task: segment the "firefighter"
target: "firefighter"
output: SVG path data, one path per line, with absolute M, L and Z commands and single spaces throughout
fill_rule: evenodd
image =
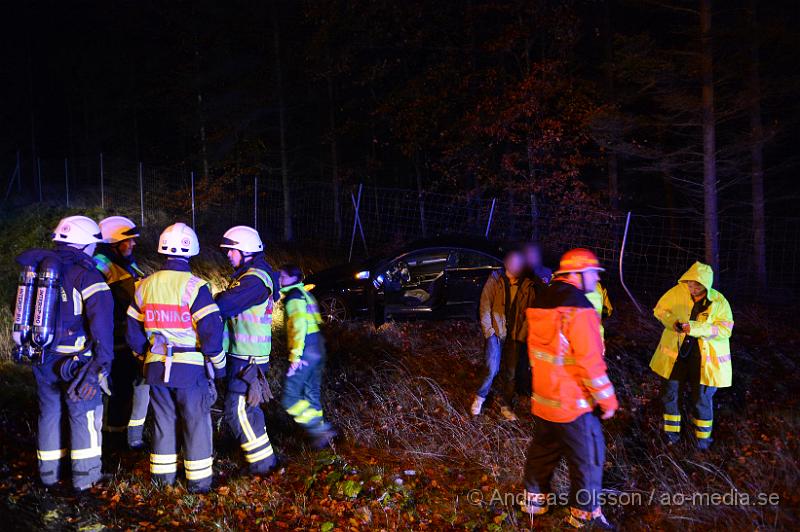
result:
M 536 430 L 528 451 L 524 473 L 526 494 L 523 510 L 533 516 L 546 513 L 552 492 L 551 479 L 562 455 L 566 457 L 571 479 L 569 525 L 578 528 L 589 526 L 605 529 L 613 528 L 603 515 L 598 498 L 601 492 L 605 445 L 601 424 L 595 409 L 599 407 L 601 420 L 612 418 L 618 406 L 614 388 L 606 373 L 598 315 L 585 295 L 594 290 L 602 268 L 593 252 L 586 249 L 574 249 L 564 254 L 554 280 L 534 302 L 533 307 L 527 310 L 529 355 L 533 373 L 533 413 L 536 419 Z
M 595 290 L 585 295 L 592 304 L 600 319 L 600 332 L 602 337 L 604 338 L 604 329 L 603 320 L 611 316 L 613 309 L 605 287 L 598 281 Z
M 110 371 L 113 357 L 113 301 L 111 293 L 101 274 L 97 271 L 91 258 L 96 246 L 102 239 L 97 223 L 86 216 L 71 216 L 60 220 L 52 236 L 56 251 L 28 250 L 17 259 L 22 266 L 41 266 L 46 262 L 53 265 L 52 274 L 60 285 L 49 289 L 58 291 L 53 309 L 57 314 L 52 342 L 43 349 L 43 353 L 33 368 L 39 400 L 38 441 L 38 465 L 41 481 L 46 486 L 54 486 L 60 479 L 63 462 L 68 456 L 71 461 L 72 485 L 77 492 L 84 492 L 101 480 L 101 456 L 103 407 L 101 390 Z M 39 291 L 48 289 L 40 286 Z
M 127 341 L 135 356 L 143 358 L 146 380 L 150 387 L 150 398 L 154 421 L 154 433 L 150 458 L 150 470 L 155 483 L 170 485 L 176 481 L 178 451 L 182 450 L 188 492 L 207 493 L 211 486 L 213 457 L 211 407 L 217 398 L 213 379 L 224 377 L 226 356 L 222 348 L 223 326 L 219 311 L 206 282 L 191 274 L 189 258 L 199 253 L 199 244 L 194 230 L 182 223 L 175 223 L 161 232 L 157 251 L 166 256 L 163 267 L 139 283 L 128 311 Z
M 127 309 L 133 298 L 136 282 L 143 278 L 144 274 L 138 267 L 134 259 L 134 250 L 139 231 L 134 222 L 124 216 L 112 216 L 101 220 L 99 224 L 104 243 L 98 245 L 94 258 L 97 268 L 103 275 L 110 288 L 114 301 L 114 359 L 111 369 L 111 395 L 108 401 L 104 431 L 110 434 L 119 434 L 127 432 L 128 445 L 135 449 L 143 447 L 143 427 L 149 402 L 149 389 L 142 379 L 139 360 L 135 359 L 126 342 Z
M 651 369 L 664 379 L 662 399 L 664 404 L 663 427 L 668 444 L 678 443 L 680 437 L 681 417 L 679 402 L 682 385 L 688 385 L 691 392 L 692 409 L 691 422 L 694 426 L 695 441 L 698 448 L 704 450 L 710 448 L 713 419 L 713 396 L 718 388 L 731 386 L 732 370 L 729 339 L 734 325 L 730 305 L 724 296 L 713 288 L 713 271 L 710 266 L 696 261 L 679 280 L 678 284 L 663 295 L 654 309 L 654 315 L 665 327 L 660 342 L 650 363 Z
M 324 419 L 320 397 L 321 379 L 325 363 L 325 351 L 324 340 L 319 326 L 322 322 L 316 300 L 305 289 L 303 283 L 304 276 L 302 270 L 296 265 L 286 264 L 280 268 L 279 277 L 287 327 L 290 368 L 287 373 L 283 392 L 282 405 L 298 424 L 302 426 L 311 438 L 314 447 L 318 449 L 326 447 L 337 434 Z
M 272 271 L 265 259 L 263 243 L 257 231 L 248 226 L 235 226 L 224 234 L 221 247 L 227 250 L 227 256 L 234 270 L 231 282 L 227 289 L 215 297 L 225 324 L 224 346 L 227 356 L 227 391 L 224 408 L 226 421 L 241 445 L 251 474 L 267 475 L 277 462 L 266 430 L 264 413 L 259 405 L 271 397 L 265 375 L 268 371 L 271 348 L 274 286 L 271 275 Z

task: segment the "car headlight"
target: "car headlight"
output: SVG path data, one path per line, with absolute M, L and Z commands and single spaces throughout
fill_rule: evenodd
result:
M 312 291 L 316 286 L 315 284 L 311 283 L 309 284 L 305 284 L 304 287 L 306 291 Z
M 357 280 L 361 280 L 368 279 L 371 273 L 367 270 L 363 270 L 356 273 L 354 277 Z

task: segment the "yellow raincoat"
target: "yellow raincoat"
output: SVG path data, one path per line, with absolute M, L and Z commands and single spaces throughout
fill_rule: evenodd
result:
M 663 378 L 669 378 L 685 335 L 674 330 L 675 321 L 690 324 L 690 336 L 698 338 L 701 357 L 700 384 L 719 388 L 731 386 L 732 370 L 729 339 L 734 325 L 730 305 L 723 295 L 712 288 L 713 278 L 713 269 L 708 265 L 696 261 L 679 280 L 678 284 L 663 295 L 654 309 L 654 316 L 666 327 L 650 364 L 651 369 Z M 694 303 L 687 285 L 687 281 L 695 281 L 703 285 L 707 291 L 707 297 L 711 304 L 707 310 L 699 315 L 697 321 L 689 320 Z

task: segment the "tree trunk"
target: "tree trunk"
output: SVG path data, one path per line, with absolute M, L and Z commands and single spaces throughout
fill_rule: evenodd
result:
M 329 122 L 331 159 L 332 179 L 334 218 L 335 238 L 337 243 L 341 242 L 343 232 L 340 199 L 340 186 L 338 162 L 338 156 L 337 135 L 335 111 L 335 102 L 332 77 L 330 73 L 327 77 L 329 104 Z
M 761 98 L 759 68 L 759 46 L 757 22 L 757 0 L 750 0 L 750 33 L 751 45 L 748 78 L 750 93 L 751 156 L 751 180 L 752 190 L 754 262 L 757 285 L 761 290 L 767 286 L 765 219 L 764 181 L 763 156 L 763 129 L 761 109 Z
M 704 215 L 705 237 L 705 261 L 714 268 L 715 275 L 719 276 L 719 249 L 718 216 L 717 206 L 718 202 L 717 185 L 715 123 L 713 73 L 713 55 L 711 31 L 711 0 L 700 0 L 701 44 L 702 100 L 702 117 L 704 173 Z
M 278 23 L 277 12 L 273 11 L 273 20 L 274 50 L 279 113 L 280 153 L 283 197 L 284 209 L 284 240 L 289 241 L 293 239 L 292 209 L 291 206 L 291 193 L 289 187 L 288 154 L 287 152 L 286 129 L 286 108 L 283 91 L 282 66 L 280 48 L 280 37 Z

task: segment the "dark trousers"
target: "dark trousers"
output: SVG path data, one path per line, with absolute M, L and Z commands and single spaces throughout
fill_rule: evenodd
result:
M 34 367 L 39 403 L 39 413 L 37 439 L 37 451 L 39 474 L 43 484 L 52 485 L 60 480 L 62 462 L 71 458 L 72 480 L 73 487 L 82 490 L 91 486 L 101 477 L 101 456 L 103 407 L 101 391 L 91 400 L 72 401 L 66 397 L 67 383 L 62 382 L 55 372 L 56 358 L 40 366 Z
M 254 474 L 266 474 L 275 465 L 276 461 L 266 429 L 264 413 L 260 406 L 253 407 L 248 405 L 246 400 L 247 384 L 238 377 L 242 369 L 246 367 L 249 362 L 229 356 L 227 360 L 228 372 L 228 387 L 224 407 L 225 418 L 229 427 L 239 442 L 249 466 L 249 471 Z M 268 373 L 269 363 L 259 365 L 264 373 Z
M 592 413 L 587 413 L 568 423 L 556 423 L 536 417 L 535 433 L 529 447 L 524 472 L 526 489 L 529 493 L 544 496 L 552 492 L 551 482 L 554 471 L 563 455 L 566 458 L 569 470 L 570 482 L 569 500 L 572 507 L 589 513 L 599 507 L 599 496 L 602 486 L 603 465 L 605 460 L 605 443 L 600 420 Z
M 520 365 L 520 358 L 524 357 L 527 358 L 527 347 L 525 343 L 516 341 L 508 338 L 503 345 L 503 351 L 500 371 L 499 373 L 503 404 L 511 408 L 518 389 L 518 368 Z M 530 376 L 527 380 L 530 381 Z
M 143 438 L 144 426 L 148 412 L 150 401 L 150 387 L 143 376 L 139 376 L 134 382 L 133 387 L 133 395 L 131 412 L 127 430 L 128 442 L 130 446 L 135 447 L 143 444 Z
M 196 385 L 185 388 L 177 388 L 161 385 L 150 385 L 151 401 L 154 417 L 154 433 L 152 451 L 150 457 L 152 478 L 157 482 L 165 484 L 172 484 L 176 481 L 178 451 L 182 450 L 184 465 L 188 488 L 192 490 L 204 490 L 210 487 L 212 479 L 213 450 L 212 441 L 212 425 L 210 412 L 213 396 L 210 383 L 202 381 Z
M 700 353 L 693 352 L 689 356 L 677 359 L 674 366 L 669 379 L 665 380 L 662 391 L 662 401 L 664 405 L 664 430 L 670 439 L 677 440 L 679 436 L 681 425 L 680 399 L 684 389 L 688 386 L 690 392 L 691 408 L 691 421 L 694 426 L 694 435 L 699 440 L 707 440 L 710 444 L 713 421 L 713 397 L 717 388 L 700 384 Z
M 134 383 L 140 372 L 138 363 L 129 349 L 115 349 L 110 375 L 110 385 L 111 395 L 108 399 L 106 407 L 106 417 L 104 427 L 105 432 L 126 432 L 131 415 L 134 392 Z
M 311 436 L 315 436 L 329 429 L 329 426 L 324 420 L 321 402 L 321 380 L 325 362 L 325 351 L 324 344 L 320 332 L 307 336 L 302 359 L 307 364 L 290 377 L 286 378 L 283 391 L 282 404 L 286 410 Z

